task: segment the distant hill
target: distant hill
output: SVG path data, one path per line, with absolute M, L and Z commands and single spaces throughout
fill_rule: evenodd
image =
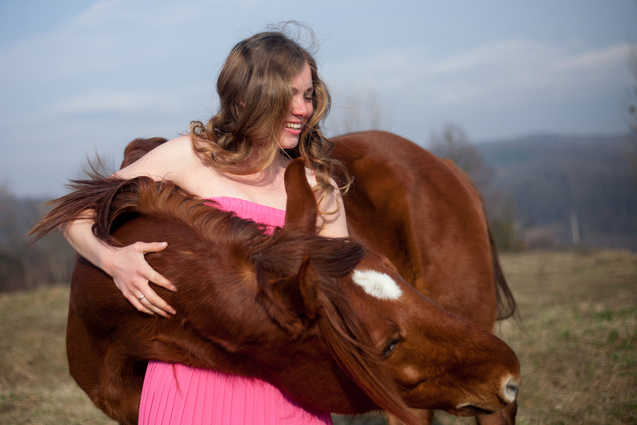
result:
M 626 248 L 637 251 L 637 177 L 627 158 L 628 141 L 629 135 L 574 136 L 536 135 L 503 141 L 478 143 L 475 147 L 494 170 L 491 190 L 496 190 L 512 200 L 521 223 L 530 238 L 552 238 L 556 244 L 570 244 L 576 241 L 586 246 Z

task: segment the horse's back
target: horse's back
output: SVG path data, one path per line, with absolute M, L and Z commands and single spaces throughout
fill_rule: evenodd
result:
M 494 282 L 494 271 L 488 227 L 479 196 L 470 182 L 454 167 L 407 139 L 386 132 L 373 131 L 351 134 L 335 138 L 334 156 L 343 162 L 354 179 L 354 184 L 345 202 L 349 222 L 354 234 L 360 234 L 376 250 L 390 258 L 405 279 L 417 288 L 420 292 L 446 309 L 490 330 L 495 320 L 496 310 L 496 290 Z

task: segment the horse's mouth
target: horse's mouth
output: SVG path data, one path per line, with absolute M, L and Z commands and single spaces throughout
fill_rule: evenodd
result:
M 449 412 L 456 415 L 461 416 L 489 415 L 495 413 L 495 410 L 488 409 L 468 404 L 464 404 L 466 405 L 461 405 L 457 406 L 454 412 Z

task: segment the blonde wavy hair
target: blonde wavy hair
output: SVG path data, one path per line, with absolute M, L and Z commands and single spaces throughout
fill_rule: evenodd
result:
M 341 189 L 346 189 L 352 181 L 341 162 L 329 157 L 334 144 L 324 137 L 319 124 L 329 113 L 331 102 L 329 90 L 319 76 L 314 58 L 296 42 L 280 31 L 271 31 L 257 34 L 240 42 L 233 48 L 224 64 L 217 81 L 220 109 L 205 125 L 199 121 L 191 122 L 190 133 L 193 149 L 200 154 L 216 169 L 233 174 L 252 174 L 263 170 L 273 163 L 277 155 L 282 153 L 294 158 L 303 157 L 308 167 L 315 171 L 318 185 L 314 188 L 320 200 L 335 190 L 331 180 L 337 167 L 341 173 Z M 301 70 L 305 63 L 310 65 L 314 92 L 312 99 L 314 111 L 301 133 L 297 147 L 282 152 L 278 140 L 292 97 L 291 81 Z M 247 161 L 256 149 L 260 150 L 256 161 Z

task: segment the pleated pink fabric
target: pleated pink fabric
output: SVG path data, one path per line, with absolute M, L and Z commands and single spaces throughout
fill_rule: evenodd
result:
M 217 372 L 161 362 L 150 362 L 145 377 L 140 404 L 139 425 L 332 425 L 330 413 L 311 413 L 298 406 L 275 387 L 264 381 L 227 375 Z M 236 198 L 221 197 L 214 199 L 221 209 L 235 212 L 238 216 L 268 225 L 271 230 L 275 226 L 283 226 L 285 218 L 285 211 Z

